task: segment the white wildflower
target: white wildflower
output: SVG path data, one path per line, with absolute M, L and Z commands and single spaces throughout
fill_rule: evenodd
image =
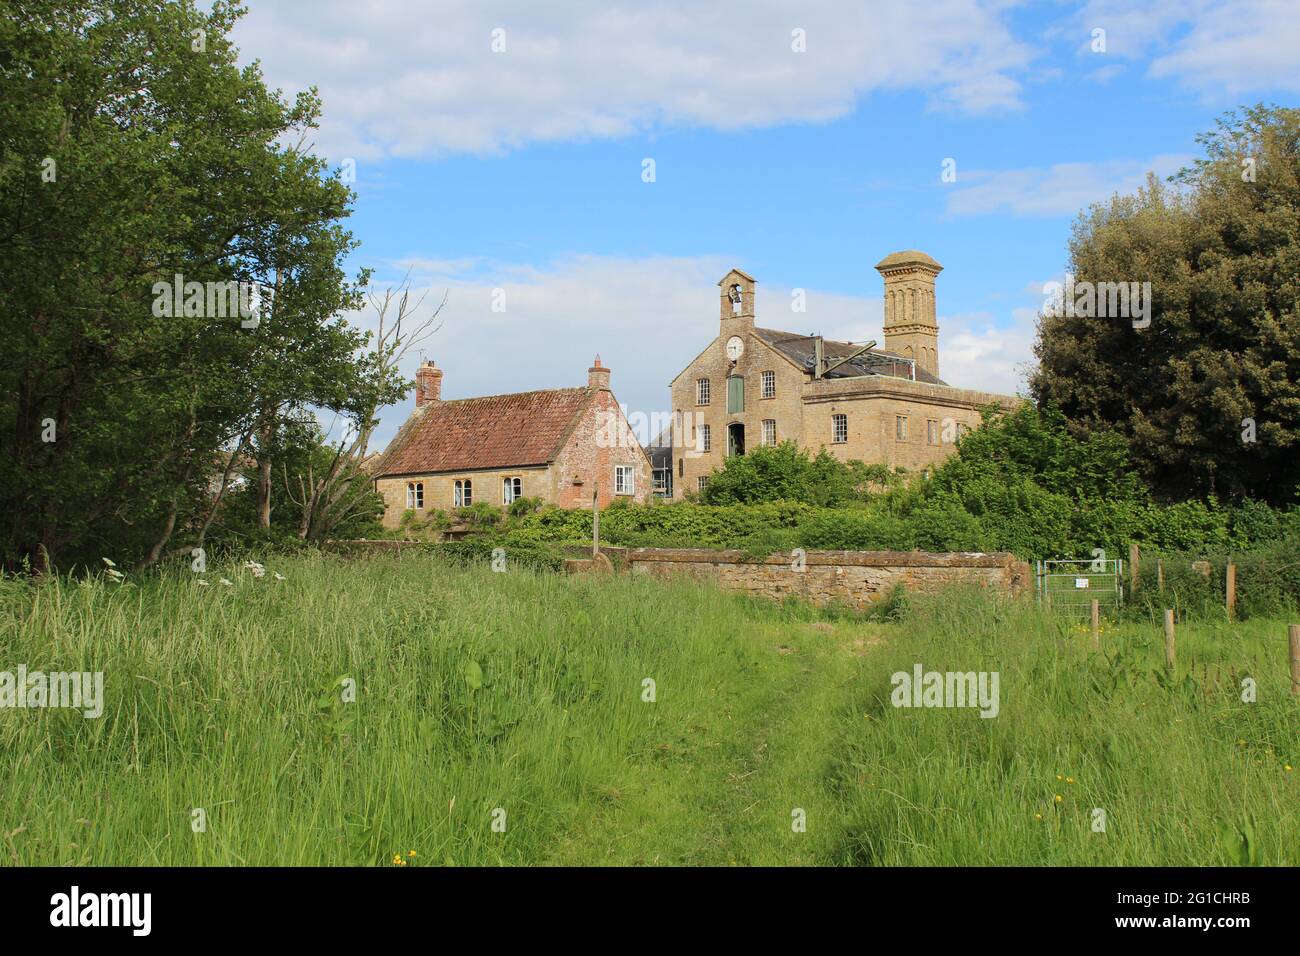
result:
M 226 578 L 222 577 L 219 582 L 222 585 L 228 587 L 232 587 L 233 583 Z
M 277 572 L 273 574 L 276 581 L 282 581 L 286 580 L 285 576 Z
M 116 566 L 115 562 L 110 559 L 106 557 L 102 557 L 101 559 L 105 565 L 109 568 L 115 568 Z

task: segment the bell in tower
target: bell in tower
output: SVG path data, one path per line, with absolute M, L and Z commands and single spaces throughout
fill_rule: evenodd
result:
M 732 269 L 719 281 L 720 293 L 720 316 L 723 337 L 753 329 L 755 313 L 754 303 L 755 289 L 755 279 L 739 269 Z

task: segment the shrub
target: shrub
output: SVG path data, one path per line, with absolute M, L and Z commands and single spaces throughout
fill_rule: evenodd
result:
M 799 501 L 821 506 L 837 506 L 863 497 L 869 484 L 883 482 L 882 466 L 866 466 L 860 462 L 842 463 L 824 448 L 814 457 L 787 440 L 776 447 L 758 447 L 746 454 L 727 458 L 723 468 L 714 472 L 700 498 L 703 503 L 717 505 L 782 501 Z

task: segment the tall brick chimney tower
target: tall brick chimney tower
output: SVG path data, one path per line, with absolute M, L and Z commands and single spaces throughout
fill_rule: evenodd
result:
M 936 317 L 935 278 L 944 267 L 928 255 L 915 249 L 888 254 L 876 267 L 884 279 L 884 315 L 883 328 L 886 350 L 915 360 L 917 367 L 938 376 L 938 329 Z
M 588 371 L 588 388 L 595 390 L 610 390 L 610 384 L 611 370 L 602 366 L 600 357 L 597 353 L 592 367 Z
M 441 385 L 444 372 L 440 369 L 436 368 L 433 361 L 427 361 L 416 370 L 416 392 L 415 399 L 417 408 L 431 402 L 441 401 Z

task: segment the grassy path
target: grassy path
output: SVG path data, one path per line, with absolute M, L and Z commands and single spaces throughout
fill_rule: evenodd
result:
M 690 726 L 690 735 L 677 745 L 663 741 L 655 758 L 630 761 L 615 798 L 592 815 L 575 823 L 548 863 L 744 865 L 805 865 L 823 861 L 837 812 L 825 788 L 831 763 L 833 738 L 826 731 L 842 709 L 859 660 L 878 629 L 865 625 L 794 622 L 759 626 L 743 637 L 752 658 L 733 681 L 715 688 L 714 708 Z M 803 814 L 803 829 L 795 831 L 795 810 Z
M 462 569 L 427 559 L 342 560 L 312 555 L 266 561 L 284 579 L 257 579 L 236 567 L 214 569 L 206 586 L 185 572 L 135 582 L 0 581 L 0 668 L 104 672 L 103 717 L 54 708 L 0 711 L 0 864 L 321 865 L 423 865 L 636 864 L 640 865 L 1297 864 L 1300 855 L 1300 704 L 1287 693 L 1284 622 L 1186 623 L 1179 630 L 1179 673 L 1165 673 L 1159 622 L 1131 621 L 1104 634 L 1105 653 L 1031 605 L 952 591 L 920 602 L 901 623 L 880 625 L 738 598 L 695 583 Z M 991 720 L 968 708 L 901 709 L 891 706 L 891 675 L 920 665 L 938 672 L 999 672 L 1000 710 Z M 1242 698 L 1245 677 L 1258 685 L 1250 702 Z

